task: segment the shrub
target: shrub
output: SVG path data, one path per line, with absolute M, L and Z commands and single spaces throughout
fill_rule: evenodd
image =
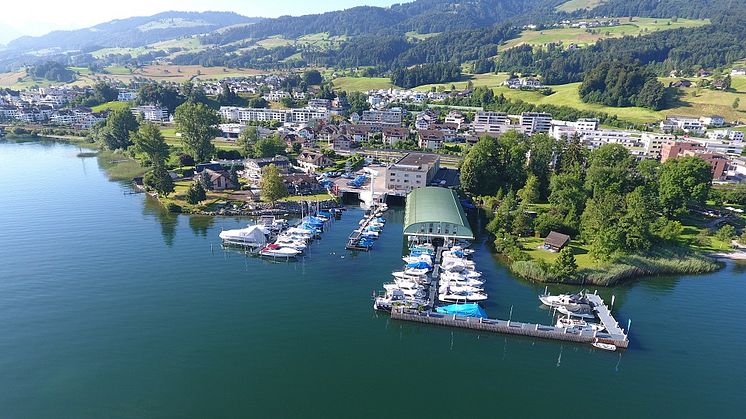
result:
M 180 205 L 173 203 L 168 203 L 166 208 L 167 208 L 168 211 L 172 213 L 182 213 L 183 209 Z

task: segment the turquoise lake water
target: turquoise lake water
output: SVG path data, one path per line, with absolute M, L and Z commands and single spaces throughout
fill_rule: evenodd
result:
M 396 322 L 372 310 L 371 290 L 377 290 L 401 264 L 403 210 L 389 211 L 386 229 L 372 252 L 354 255 L 344 250 L 345 240 L 363 213 L 352 208 L 310 247 L 308 256 L 296 263 L 272 263 L 219 248 L 219 231 L 246 225 L 247 219 L 171 216 L 143 195 L 125 195 L 128 185 L 109 181 L 94 158 L 78 158 L 79 148 L 63 144 L 0 142 L 0 418 L 392 417 L 575 417 L 594 414 L 606 418 L 655 417 L 743 417 L 746 367 L 746 266 L 733 264 L 711 275 L 649 279 L 599 293 L 616 297 L 614 312 L 622 325 L 632 318 L 630 349 L 614 354 L 579 345 Z M 488 281 L 486 311 L 493 316 L 522 321 L 551 322 L 536 297 L 545 287 L 517 280 L 478 242 L 474 259 Z M 553 286 L 554 293 L 575 288 Z

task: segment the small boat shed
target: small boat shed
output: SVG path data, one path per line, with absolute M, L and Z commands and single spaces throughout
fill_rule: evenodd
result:
M 411 239 L 430 241 L 437 238 L 445 241 L 464 240 L 474 240 L 474 235 L 456 192 L 450 189 L 438 187 L 424 187 L 415 189 L 407 195 L 406 202 L 404 224 L 404 235 Z

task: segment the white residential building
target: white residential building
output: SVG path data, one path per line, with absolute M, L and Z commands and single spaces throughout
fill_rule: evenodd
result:
M 587 132 L 594 131 L 598 130 L 599 126 L 599 120 L 595 118 L 580 118 L 575 122 L 571 122 L 569 125 L 573 126 L 577 131 L 582 132 Z
M 660 123 L 660 129 L 664 132 L 681 131 L 693 134 L 702 134 L 705 130 L 705 126 L 699 119 L 688 117 L 670 116 Z
M 716 115 L 711 115 L 713 116 L 704 116 L 699 118 L 700 122 L 706 126 L 709 127 L 721 127 L 725 124 L 725 120 L 724 117 Z
M 511 122 L 507 114 L 499 112 L 494 112 L 480 111 L 475 114 L 472 126 L 473 131 L 480 133 L 495 134 L 495 135 L 504 133 L 511 129 Z
M 138 94 L 134 91 L 120 90 L 118 94 L 117 101 L 128 102 L 136 99 Z
M 359 123 L 365 125 L 394 126 L 401 126 L 403 116 L 403 112 L 401 108 L 390 108 L 392 109 L 380 110 L 367 110 L 362 113 Z
M 641 141 L 642 145 L 647 156 L 653 158 L 659 158 L 662 149 L 662 145 L 670 141 L 675 141 L 676 137 L 674 135 L 666 134 L 646 132 L 642 134 Z
M 520 123 L 521 129 L 525 134 L 530 135 L 537 133 L 549 133 L 551 127 L 552 115 L 547 113 L 531 112 L 525 112 L 520 115 Z
M 296 109 L 280 109 L 258 108 L 226 107 L 221 107 L 219 111 L 220 115 L 227 121 L 244 123 L 258 121 L 278 121 L 282 123 L 307 123 L 313 120 L 327 120 L 329 117 L 329 110 L 324 108 L 311 108 L 311 107 Z
M 459 112 L 455 111 L 451 111 L 445 118 L 444 122 L 450 124 L 455 124 L 459 130 L 464 126 L 466 120 L 463 114 Z
M 158 122 L 165 121 L 169 120 L 169 114 L 167 109 L 161 106 L 153 105 L 145 105 L 131 108 L 131 112 L 136 116 L 141 115 L 145 121 L 156 121 Z
M 405 156 L 395 163 L 389 166 L 386 172 L 386 187 L 391 193 L 404 195 L 416 188 L 425 187 L 432 180 L 439 169 L 440 161 L 440 157 L 436 154 L 414 153 L 410 153 Z
M 713 140 L 721 140 L 740 141 L 744 141 L 744 133 L 740 131 L 730 130 L 714 130 L 716 131 L 711 131 L 707 133 L 708 139 Z

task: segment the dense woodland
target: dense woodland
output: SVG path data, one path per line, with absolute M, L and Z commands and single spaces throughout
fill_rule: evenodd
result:
M 392 72 L 391 79 L 394 84 L 401 87 L 409 88 L 425 84 L 444 83 L 458 81 L 461 77 L 461 66 L 457 63 L 436 63 L 434 64 L 426 64 L 405 68 L 396 69 Z
M 581 99 L 586 102 L 603 104 L 616 107 L 638 106 L 658 110 L 662 109 L 666 103 L 666 89 L 653 72 L 636 62 L 625 62 L 616 61 L 612 62 L 603 62 L 585 74 L 579 92 Z
M 75 73 L 58 62 L 52 61 L 48 61 L 44 63 L 27 68 L 27 74 L 32 77 L 58 82 L 71 82 L 75 80 Z
M 711 173 L 709 165 L 701 159 L 690 157 L 669 160 L 663 164 L 650 160 L 636 161 L 622 145 L 609 143 L 589 153 L 577 138 L 558 140 L 543 134 L 527 137 L 516 132 L 510 132 L 498 138 L 484 137 L 468 152 L 461 166 L 462 187 L 468 193 L 479 197 L 496 214 L 486 228 L 496 237 L 495 246 L 498 251 L 518 260 L 523 258 L 517 238 L 530 235 L 534 230 L 544 236 L 551 231 L 563 232 L 586 244 L 592 257 L 603 262 L 623 255 L 647 252 L 655 245 L 675 245 L 684 229 L 677 218 L 691 207 L 704 205 L 710 191 Z M 550 207 L 535 219 L 528 216 L 529 205 L 547 201 Z
M 569 50 L 556 45 L 543 49 L 536 49 L 526 45 L 510 49 L 501 53 L 497 58 L 496 67 L 498 71 L 530 72 L 541 74 L 547 84 L 560 84 L 582 81 L 584 74 L 590 71 L 601 63 L 615 60 L 628 61 L 638 61 L 660 75 L 664 75 L 673 70 L 678 70 L 685 74 L 693 74 L 701 68 L 715 68 L 734 62 L 746 56 L 746 27 L 742 23 L 746 18 L 746 8 L 712 18 L 712 24 L 697 28 L 686 28 L 657 32 L 644 36 L 602 40 L 591 46 L 575 50 Z

